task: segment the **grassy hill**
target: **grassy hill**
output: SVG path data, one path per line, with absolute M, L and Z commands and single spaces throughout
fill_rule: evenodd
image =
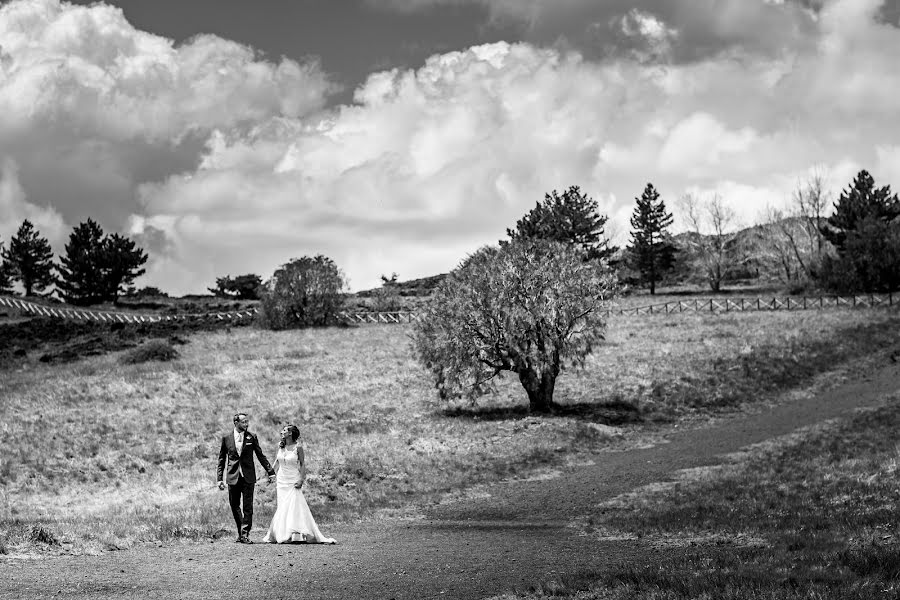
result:
M 591 456 L 614 443 L 638 443 L 660 426 L 765 402 L 775 393 L 814 381 L 818 375 L 874 360 L 896 345 L 897 315 L 891 311 L 832 310 L 800 313 L 683 314 L 666 318 L 620 317 L 611 321 L 607 339 L 581 370 L 566 371 L 559 380 L 555 398 L 567 408 L 552 416 L 528 416 L 525 394 L 515 377 L 503 378 L 497 395 L 485 398 L 477 405 L 440 403 L 425 369 L 416 361 L 408 342 L 408 326 L 374 326 L 275 332 L 245 328 L 189 333 L 174 360 L 134 363 L 129 348 L 58 364 L 42 362 L 31 355 L 0 375 L 6 449 L 0 473 L 0 553 L 55 552 L 99 552 L 149 542 L 208 539 L 232 533 L 226 497 L 213 486 L 219 436 L 230 430 L 233 412 L 247 411 L 265 449 L 272 455 L 282 423 L 298 423 L 309 460 L 308 500 L 320 524 L 386 515 L 417 514 L 417 505 L 454 497 L 482 482 L 539 475 Z M 263 528 L 274 511 L 274 487 L 261 485 L 257 493 L 255 522 Z

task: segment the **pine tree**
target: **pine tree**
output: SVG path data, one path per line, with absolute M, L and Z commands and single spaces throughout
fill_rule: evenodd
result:
M 632 232 L 631 230 L 632 243 L 629 248 L 630 258 L 633 268 L 641 273 L 642 279 L 649 284 L 651 295 L 655 294 L 656 284 L 665 272 L 674 266 L 676 250 L 666 229 L 673 223 L 673 214 L 667 212 L 664 202 L 652 184 L 648 183 L 642 195 L 636 199 L 636 205 L 631 220 Z
M 554 189 L 551 194 L 546 194 L 543 202 L 537 202 L 534 208 L 517 222 L 515 230 L 507 229 L 507 234 L 512 240 L 535 239 L 547 239 L 578 246 L 585 252 L 587 259 L 609 258 L 617 250 L 604 236 L 604 230 L 608 217 L 599 214 L 597 202 L 581 192 L 579 186 L 572 186 L 560 196 Z M 501 241 L 502 246 L 507 241 Z
M 828 218 L 821 230 L 824 237 L 834 245 L 839 255 L 843 255 L 848 234 L 858 229 L 862 221 L 867 218 L 873 218 L 879 221 L 889 222 L 900 215 L 900 204 L 897 194 L 892 195 L 889 184 L 876 189 L 874 179 L 866 170 L 860 170 L 849 189 L 843 191 L 834 205 L 834 214 Z
M 900 201 L 897 194 L 891 194 L 890 186 L 875 187 L 874 178 L 863 169 L 857 175 L 849 188 L 843 191 L 834 205 L 834 212 L 821 228 L 821 234 L 834 245 L 837 256 L 826 256 L 823 262 L 821 280 L 825 287 L 840 291 L 893 291 L 900 286 L 900 210 Z
M 16 234 L 10 241 L 9 249 L 3 251 L 2 256 L 12 278 L 22 283 L 26 296 L 31 296 L 35 292 L 40 293 L 54 282 L 52 257 L 53 253 L 48 240 L 40 236 L 30 221 L 25 219 Z
M 118 234 L 104 237 L 101 254 L 105 300 L 117 302 L 118 298 L 135 279 L 146 272 L 142 267 L 148 260 L 147 254 L 132 240 Z
M 103 231 L 99 224 L 89 218 L 86 222 L 81 223 L 73 229 L 68 242 L 65 246 L 65 255 L 61 257 L 57 270 L 59 274 L 57 285 L 59 292 L 66 302 L 78 305 L 88 305 L 103 301 L 105 293 L 103 266 Z
M 4 259 L 0 263 L 0 294 L 12 294 L 12 281 L 10 273 L 10 268 L 8 264 Z M 4 247 L 4 243 L 0 240 L 0 256 L 5 252 Z

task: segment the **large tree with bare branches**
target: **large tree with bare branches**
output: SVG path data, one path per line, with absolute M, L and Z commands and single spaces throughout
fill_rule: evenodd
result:
M 824 254 L 830 245 L 819 230 L 825 222 L 826 207 L 829 200 L 822 175 L 817 172 L 804 182 L 798 183 L 786 210 L 770 207 L 766 212 L 763 227 L 766 232 L 758 249 L 759 257 L 770 270 L 774 270 L 783 282 L 790 285 L 803 285 L 818 278 Z
M 721 290 L 722 283 L 740 264 L 742 259 L 733 242 L 736 214 L 733 209 L 725 204 L 721 196 L 717 194 L 703 200 L 692 194 L 688 193 L 681 197 L 678 202 L 690 231 L 687 242 L 694 252 L 709 286 L 712 291 L 717 292 Z

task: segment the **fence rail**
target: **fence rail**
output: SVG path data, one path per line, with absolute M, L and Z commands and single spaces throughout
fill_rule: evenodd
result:
M 852 308 L 871 308 L 895 305 L 892 294 L 871 294 L 867 295 L 802 297 L 741 298 L 682 300 L 638 307 L 611 309 L 605 311 L 605 316 L 620 315 L 638 315 L 667 314 L 687 312 L 731 312 L 793 310 L 814 310 L 845 307 Z
M 256 308 L 239 311 L 200 313 L 190 313 L 175 315 L 144 314 L 120 311 L 106 311 L 88 310 L 65 305 L 52 305 L 42 304 L 5 296 L 0 296 L 0 306 L 10 307 L 31 315 L 69 320 L 118 323 L 148 323 L 181 321 L 214 320 L 225 322 L 252 318 L 257 312 Z
M 636 307 L 605 309 L 602 314 L 607 317 L 618 315 L 629 316 L 664 315 L 688 312 L 721 313 L 725 312 L 815 310 L 834 308 L 865 308 L 888 307 L 900 304 L 900 297 L 895 304 L 893 294 L 871 294 L 848 296 L 726 298 L 680 300 Z M 255 308 L 239 311 L 182 314 L 178 315 L 141 314 L 126 312 L 86 310 L 64 305 L 46 305 L 0 295 L 0 306 L 7 306 L 32 315 L 72 320 L 102 322 L 145 323 L 210 319 L 226 322 L 253 318 L 259 311 Z M 344 312 L 337 313 L 338 318 L 352 324 L 399 324 L 415 322 L 419 317 L 412 311 L 374 312 Z
M 345 320 L 346 322 L 354 324 L 361 323 L 383 323 L 390 324 L 411 323 L 417 320 L 416 313 L 411 311 L 396 311 L 392 312 L 341 312 L 337 313 L 337 317 Z

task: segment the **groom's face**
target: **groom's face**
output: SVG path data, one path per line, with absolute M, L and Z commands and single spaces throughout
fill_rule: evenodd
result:
M 249 425 L 249 418 L 245 415 L 241 415 L 235 422 L 235 426 L 239 431 L 243 432 L 247 430 Z

